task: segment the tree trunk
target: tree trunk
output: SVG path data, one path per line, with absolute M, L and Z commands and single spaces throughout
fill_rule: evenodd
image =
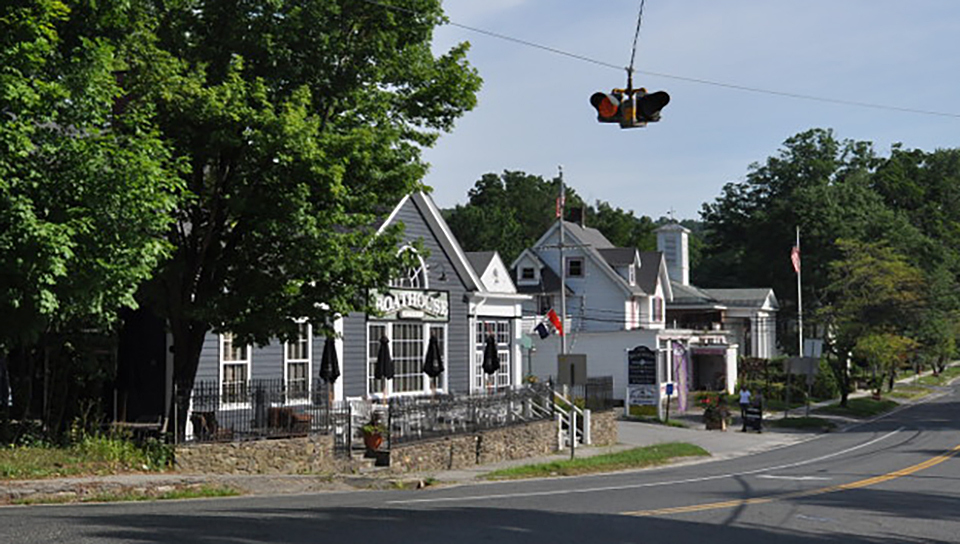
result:
M 169 421 L 175 422 L 176 442 L 184 441 L 185 436 L 185 428 L 190 402 L 190 398 L 199 364 L 199 359 L 205 334 L 211 328 L 206 324 L 185 319 L 171 318 L 170 322 L 171 334 L 173 338 L 174 372 L 173 371 L 174 397 L 170 405 L 173 413 L 169 414 Z

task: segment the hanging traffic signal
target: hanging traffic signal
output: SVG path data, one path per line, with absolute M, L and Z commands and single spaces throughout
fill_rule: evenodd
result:
M 647 122 L 655 122 L 660 120 L 660 111 L 669 103 L 670 99 L 669 94 L 664 91 L 659 91 L 648 94 L 642 89 L 640 90 L 645 92 L 642 96 L 637 97 L 638 118 Z
M 619 93 L 613 93 L 609 94 L 601 92 L 597 92 L 592 95 L 590 99 L 591 104 L 596 108 L 598 116 L 598 121 L 608 123 L 620 122 L 620 110 L 622 95 Z
M 656 122 L 660 120 L 660 110 L 668 104 L 670 99 L 667 93 L 663 91 L 647 94 L 644 88 L 634 89 L 614 89 L 609 93 L 598 92 L 591 95 L 590 102 L 597 111 L 599 122 L 610 123 L 619 123 L 622 128 L 633 128 L 642 127 L 651 122 Z

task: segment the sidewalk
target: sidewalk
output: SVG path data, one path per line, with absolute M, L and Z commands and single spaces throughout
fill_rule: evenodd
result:
M 547 456 L 502 462 L 461 469 L 415 474 L 399 474 L 376 470 L 359 474 L 321 475 L 216 475 L 169 473 L 149 473 L 36 480 L 0 481 L 0 505 L 9 505 L 19 501 L 43 498 L 71 502 L 102 495 L 132 493 L 156 496 L 178 490 L 212 487 L 228 487 L 246 495 L 277 495 L 365 489 L 383 489 L 416 487 L 425 483 L 455 484 L 476 483 L 487 473 L 504 468 L 569 459 L 569 450 Z M 584 457 L 666 442 L 683 442 L 697 445 L 710 453 L 710 457 L 683 459 L 680 464 L 699 463 L 748 455 L 794 444 L 817 436 L 815 432 L 765 427 L 763 433 L 740 432 L 738 417 L 726 432 L 704 430 L 701 411 L 691 410 L 684 414 L 672 414 L 671 418 L 685 422 L 687 429 L 636 421 L 618 420 L 619 443 L 613 446 L 577 448 L 576 456 Z M 840 429 L 859 420 L 818 415 L 835 421 Z M 783 418 L 782 412 L 765 412 L 764 421 Z M 805 413 L 804 407 L 791 410 L 791 416 L 798 417 Z M 837 402 L 832 400 L 811 404 L 812 409 Z M 868 396 L 868 392 L 851 393 L 850 398 Z M 897 381 L 906 384 L 911 383 L 915 377 L 911 376 Z M 907 405 L 913 401 L 900 401 Z

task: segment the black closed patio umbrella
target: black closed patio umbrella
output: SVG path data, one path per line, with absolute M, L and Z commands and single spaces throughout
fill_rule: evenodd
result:
M 336 350 L 334 337 L 327 337 L 323 349 L 319 374 L 320 377 L 330 384 L 334 384 L 341 374 L 339 366 L 338 356 Z
M 445 371 L 441 352 L 438 340 L 436 336 L 431 336 L 428 345 L 427 351 L 422 369 L 423 373 L 427 374 L 431 378 L 436 378 Z
M 377 379 L 393 379 L 395 372 L 394 365 L 390 353 L 388 337 L 384 336 L 380 340 L 380 345 L 374 371 L 374 377 Z
M 491 334 L 486 336 L 482 367 L 485 374 L 495 374 L 500 368 L 500 364 L 497 347 L 496 338 Z
M 322 354 L 319 375 L 326 383 L 328 401 L 332 404 L 336 398 L 332 387 L 341 374 L 334 338 L 327 336 Z

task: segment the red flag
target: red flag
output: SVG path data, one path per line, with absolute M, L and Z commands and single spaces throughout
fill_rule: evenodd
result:
M 559 317 L 556 312 L 552 309 L 550 309 L 547 314 L 547 316 L 552 325 L 557 329 L 559 335 L 563 336 L 564 333 L 562 323 Z
M 796 274 L 800 274 L 800 248 L 796 245 L 792 247 L 791 254 L 791 261 Z

